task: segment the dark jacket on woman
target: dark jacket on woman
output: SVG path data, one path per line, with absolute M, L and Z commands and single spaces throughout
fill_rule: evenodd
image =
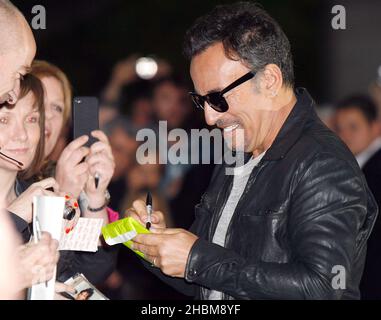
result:
M 257 166 L 252 171 L 245 189 L 238 203 L 228 229 L 224 247 L 211 243 L 217 224 L 232 187 L 233 176 L 226 174 L 226 164 L 216 166 L 209 186 L 195 210 L 195 220 L 190 230 L 199 237 L 191 249 L 186 265 L 185 279 L 173 278 L 163 275 L 158 269 L 147 266 L 165 281 L 184 293 L 199 299 L 206 299 L 206 288 L 221 291 L 224 299 L 360 299 L 359 285 L 364 266 L 367 241 L 377 216 L 377 206 L 360 169 L 352 154 L 342 141 L 321 122 L 314 110 L 314 102 L 305 89 L 296 89 L 297 102 L 273 143 Z
M 88 252 L 65 251 L 65 250 L 60 251 L 60 258 L 57 267 L 57 280 L 63 282 L 77 273 L 83 273 L 90 282 L 94 284 L 99 284 L 105 281 L 115 268 L 117 255 L 117 249 L 114 247 L 98 247 L 98 251 L 94 253 Z M 32 234 L 32 226 L 14 213 L 10 213 L 11 217 L 15 224 L 17 230 L 22 236 L 24 243 L 28 242 Z M 17 180 L 16 179 L 15 190 L 17 197 L 29 187 L 30 183 Z

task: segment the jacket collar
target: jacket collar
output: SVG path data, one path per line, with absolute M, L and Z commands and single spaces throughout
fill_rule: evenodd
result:
M 283 158 L 299 138 L 303 131 L 306 121 L 316 115 L 314 108 L 315 102 L 305 88 L 297 88 L 295 91 L 297 101 L 291 111 L 273 143 L 264 156 L 263 160 L 278 160 Z

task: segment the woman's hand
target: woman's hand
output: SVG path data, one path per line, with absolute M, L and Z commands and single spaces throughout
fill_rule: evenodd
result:
M 55 193 L 45 189 L 52 187 L 55 191 L 59 191 L 59 186 L 54 178 L 48 178 L 43 180 L 42 180 L 33 184 L 21 194 L 8 206 L 7 210 L 17 215 L 28 223 L 32 223 L 32 209 L 33 197 L 41 195 L 51 196 L 55 196 Z
M 79 219 L 81 214 L 79 206 L 77 200 L 69 197 L 68 195 L 64 195 L 65 197 L 65 202 L 73 208 L 74 211 L 75 209 L 75 215 L 70 220 L 66 219 L 64 219 L 64 232 L 67 234 L 71 232 L 73 230 L 77 223 Z
M 115 165 L 113 156 L 107 136 L 101 130 L 96 130 L 91 133 L 93 137 L 97 138 L 99 141 L 95 142 L 90 148 L 90 152 L 86 159 L 89 170 L 89 175 L 84 190 L 88 197 L 90 207 L 99 207 L 105 204 L 105 192 L 110 182 L 114 172 Z M 95 176 L 98 175 L 99 179 L 98 187 L 95 186 Z
M 86 157 L 90 152 L 89 148 L 84 146 L 90 137 L 86 136 L 81 136 L 67 145 L 61 154 L 57 163 L 55 176 L 61 190 L 72 197 L 77 199 L 80 193 L 83 189 L 89 177 L 88 168 L 88 163 L 84 162 L 81 163 L 82 159 Z

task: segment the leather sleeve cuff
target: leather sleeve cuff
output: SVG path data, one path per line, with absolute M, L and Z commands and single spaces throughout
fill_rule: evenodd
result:
M 212 272 L 216 271 L 223 262 L 233 262 L 239 257 L 232 257 L 232 252 L 223 247 L 218 245 L 199 238 L 194 244 L 189 254 L 188 259 L 186 266 L 185 273 L 185 279 L 189 282 L 195 282 L 207 286 L 214 281 L 207 275 Z

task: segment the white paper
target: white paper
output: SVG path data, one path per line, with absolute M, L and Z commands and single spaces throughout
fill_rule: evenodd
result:
M 98 244 L 102 226 L 103 224 L 103 219 L 95 218 L 79 218 L 78 222 L 72 231 L 68 234 L 66 234 L 63 229 L 61 239 L 59 246 L 59 250 L 70 250 L 79 251 L 96 252 L 98 249 Z
M 64 197 L 42 196 L 35 196 L 33 199 L 33 232 L 35 237 L 37 233 L 36 228 L 36 218 L 38 218 L 39 224 L 42 232 L 49 232 L 54 240 L 60 241 L 62 226 L 65 201 Z M 56 273 L 56 269 L 53 278 L 46 283 L 40 283 L 33 286 L 32 287 L 29 293 L 29 300 L 54 300 Z

